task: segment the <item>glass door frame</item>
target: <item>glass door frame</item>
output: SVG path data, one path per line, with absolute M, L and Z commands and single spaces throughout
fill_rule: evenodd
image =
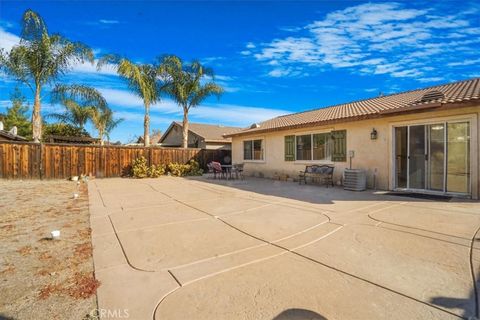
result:
M 477 115 L 465 115 L 457 117 L 452 117 L 434 118 L 427 120 L 420 120 L 404 121 L 396 123 L 391 123 L 391 171 L 391 189 L 399 191 L 408 191 L 424 193 L 459 196 L 462 197 L 470 197 L 474 196 L 474 192 L 478 192 L 478 184 L 474 191 L 474 183 L 478 176 L 478 172 L 473 169 L 478 165 L 478 158 L 479 150 L 475 150 L 474 143 L 478 144 L 476 132 Z M 409 188 L 410 181 L 410 147 L 410 126 L 424 125 L 427 129 L 432 124 L 444 124 L 444 166 L 443 187 L 443 191 L 435 190 Z M 447 123 L 460 123 L 462 122 L 469 122 L 470 150 L 469 149 L 470 158 L 470 166 L 469 170 L 470 174 L 469 184 L 467 193 L 447 192 L 447 163 L 448 159 L 447 140 Z M 396 146 L 396 142 L 395 128 L 400 127 L 407 127 L 407 188 L 397 188 L 396 163 L 395 158 Z M 425 174 L 425 186 L 428 186 L 427 181 L 430 168 L 426 167 Z M 430 150 L 430 143 L 426 141 L 425 152 Z M 429 134 L 426 128 L 426 140 Z M 431 154 L 428 152 L 429 159 Z M 426 160 L 426 165 L 428 165 Z

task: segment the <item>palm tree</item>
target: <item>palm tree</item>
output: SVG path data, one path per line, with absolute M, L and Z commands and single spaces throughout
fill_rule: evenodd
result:
M 62 113 L 53 113 L 48 115 L 48 117 L 54 118 L 64 123 L 70 124 L 80 129 L 84 129 L 87 122 L 91 117 L 94 110 L 99 109 L 106 109 L 107 105 L 106 101 L 100 93 L 96 89 L 81 85 L 57 85 L 52 92 L 52 103 L 62 103 L 66 110 Z
M 113 112 L 108 106 L 106 101 L 99 91 L 91 87 L 80 85 L 57 85 L 52 92 L 52 102 L 60 102 L 65 106 L 66 110 L 64 113 L 48 115 L 66 123 L 71 124 L 79 128 L 83 129 L 88 120 L 91 120 L 98 132 L 98 136 L 103 146 L 105 135 L 109 140 L 109 133 L 124 119 L 113 119 Z
M 145 111 L 144 120 L 144 144 L 147 148 L 150 143 L 149 133 L 150 129 L 150 106 L 160 100 L 160 95 L 157 87 L 158 83 L 158 79 L 157 67 L 151 64 L 145 64 L 135 63 L 127 59 L 112 55 L 108 55 L 100 59 L 97 67 L 100 68 L 105 64 L 110 63 L 115 64 L 119 75 L 126 80 L 131 91 L 141 98 L 143 101 Z
M 66 100 L 62 102 L 65 109 L 65 111 L 61 113 L 51 113 L 46 116 L 48 118 L 53 118 L 63 123 L 71 125 L 79 129 L 84 129 L 87 122 L 90 118 L 92 110 L 90 107 L 86 107 L 79 105 L 76 101 L 72 100 Z
M 204 67 L 200 62 L 194 61 L 189 64 L 184 64 L 182 60 L 174 55 L 162 57 L 159 67 L 159 73 L 164 82 L 161 90 L 173 99 L 183 110 L 183 148 L 188 148 L 188 131 L 189 127 L 188 118 L 188 114 L 190 109 L 197 106 L 210 96 L 215 95 L 218 97 L 223 93 L 224 89 L 220 86 L 213 82 L 214 78 L 214 74 L 212 69 Z M 212 78 L 212 82 L 207 80 Z
M 100 140 L 101 145 L 105 144 L 104 143 L 104 138 L 105 136 L 109 142 L 110 140 L 110 135 L 111 131 L 121 123 L 125 119 L 114 119 L 112 110 L 108 108 L 104 109 L 94 109 L 91 118 L 93 123 L 98 132 L 98 136 Z
M 28 86 L 32 91 L 34 95 L 34 103 L 32 115 L 32 124 L 33 138 L 35 142 L 39 142 L 41 138 L 42 127 L 41 114 L 41 92 L 44 85 L 55 80 L 69 70 L 72 65 L 78 62 L 82 62 L 89 61 L 93 63 L 94 58 L 92 50 L 84 44 L 77 42 L 73 42 L 57 34 L 49 34 L 47 27 L 42 18 L 35 12 L 31 10 L 26 10 L 23 15 L 22 22 L 22 31 L 20 43 L 12 48 L 9 53 L 0 50 L 0 68 Z

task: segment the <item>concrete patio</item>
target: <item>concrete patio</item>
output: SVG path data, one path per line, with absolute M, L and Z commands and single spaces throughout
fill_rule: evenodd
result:
M 96 276 L 102 283 L 98 291 L 99 310 L 128 310 L 129 319 L 424 319 L 454 319 L 478 316 L 477 296 L 474 284 L 480 265 L 480 245 L 475 238 L 480 222 L 480 203 L 461 200 L 433 201 L 386 195 L 372 191 L 349 192 L 342 189 L 250 178 L 244 181 L 215 181 L 204 178 L 181 178 L 164 177 L 157 179 L 114 179 L 94 180 L 89 182 L 90 211 Z

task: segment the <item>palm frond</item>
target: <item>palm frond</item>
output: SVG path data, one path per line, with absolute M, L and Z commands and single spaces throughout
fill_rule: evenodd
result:
M 37 41 L 42 38 L 43 35 L 48 34 L 48 31 L 45 23 L 39 14 L 30 9 L 29 9 L 24 12 L 22 19 L 22 29 L 21 36 L 22 40 L 31 41 Z
M 221 86 L 212 82 L 209 82 L 199 87 L 198 89 L 193 95 L 190 101 L 190 107 L 195 107 L 202 103 L 204 100 L 210 96 L 215 95 L 218 99 L 223 94 L 224 90 Z
M 67 100 L 73 100 L 78 101 L 80 105 L 87 106 L 93 106 L 96 108 L 104 109 L 107 108 L 107 102 L 100 92 L 95 88 L 82 85 L 65 85 L 59 84 L 54 87 L 51 93 L 51 97 L 52 103 L 61 103 Z

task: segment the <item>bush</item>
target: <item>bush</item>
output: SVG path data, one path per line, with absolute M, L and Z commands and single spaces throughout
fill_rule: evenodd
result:
M 165 174 L 165 170 L 164 166 L 160 165 L 153 165 L 149 167 L 148 168 L 147 161 L 143 156 L 139 158 L 138 158 L 133 161 L 132 168 L 132 176 L 136 178 L 144 178 L 148 177 L 153 178 L 157 178 Z
M 187 164 L 174 163 L 170 163 L 167 165 L 167 169 L 169 173 L 173 176 L 189 176 L 202 175 L 204 171 L 200 168 L 199 163 L 194 160 L 190 160 Z
M 142 157 L 135 159 L 132 164 L 131 175 L 135 178 L 144 178 L 148 177 L 153 178 L 157 178 L 163 175 L 167 172 L 173 176 L 193 176 L 202 175 L 203 171 L 200 167 L 199 163 L 191 159 L 187 164 L 175 163 L 169 163 L 166 167 L 162 165 L 153 165 L 149 167 L 147 164 L 147 160 L 142 155 Z
M 187 165 L 178 163 L 169 163 L 167 166 L 168 171 L 171 175 L 176 176 L 184 176 L 187 170 Z
M 147 165 L 147 160 L 143 156 L 139 158 L 138 158 L 133 161 L 132 168 L 132 176 L 135 178 L 147 178 L 149 169 Z
M 153 178 L 157 178 L 165 174 L 165 170 L 164 166 L 160 165 L 157 166 L 153 165 L 151 167 L 147 169 L 147 173 L 149 177 Z
M 189 163 L 190 168 L 188 174 L 188 175 L 193 176 L 199 176 L 203 174 L 203 169 L 201 169 L 199 163 L 194 160 L 190 160 Z

